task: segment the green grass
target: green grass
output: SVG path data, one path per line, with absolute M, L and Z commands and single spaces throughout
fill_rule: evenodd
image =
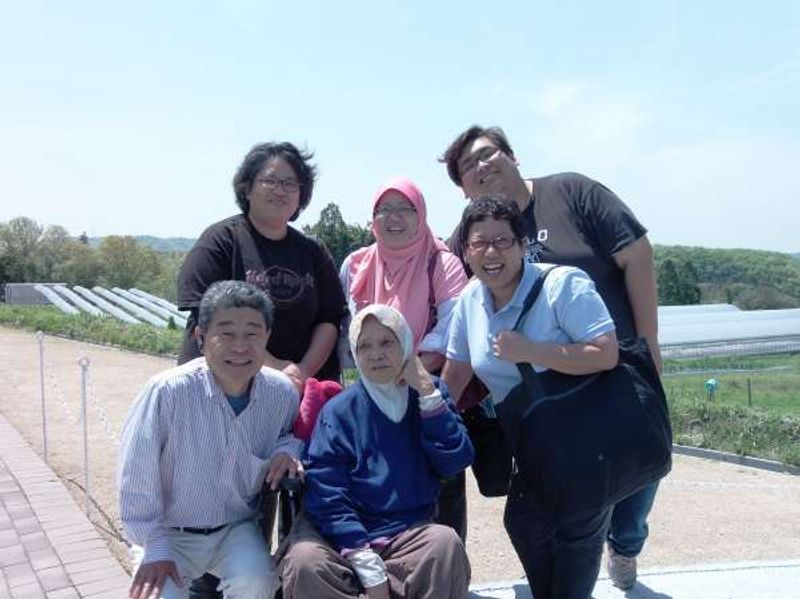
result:
M 751 407 L 755 410 L 778 415 L 800 415 L 800 371 L 779 371 L 768 373 L 761 372 L 745 373 L 725 373 L 721 372 L 695 375 L 664 377 L 663 381 L 668 397 L 700 400 L 733 407 Z M 713 399 L 708 399 L 704 384 L 710 378 L 716 379 L 719 385 L 714 394 Z M 750 383 L 750 392 L 748 395 L 748 379 Z
M 163 329 L 147 324 L 131 325 L 109 317 L 97 317 L 86 314 L 68 315 L 53 307 L 41 306 L 9 306 L 0 304 L 0 325 L 62 336 L 72 339 L 113 345 L 129 350 L 164 355 L 173 355 L 178 353 L 182 340 L 182 331 L 178 329 Z
M 724 405 L 693 397 L 671 396 L 669 401 L 674 441 L 679 444 L 708 448 L 774 460 L 789 464 L 800 465 L 800 417 L 777 414 L 740 406 Z
M 663 382 L 670 406 L 675 443 L 726 451 L 780 461 L 789 464 L 800 465 L 800 354 L 780 354 L 775 355 L 673 360 L 666 362 Z M 711 378 L 716 379 L 719 384 L 713 399 L 709 399 L 703 383 Z M 750 400 L 753 405 L 748 405 L 748 378 L 750 382 Z M 703 370 L 700 374 L 691 371 Z

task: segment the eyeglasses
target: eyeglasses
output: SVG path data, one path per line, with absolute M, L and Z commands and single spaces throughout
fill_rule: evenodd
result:
M 510 248 L 517 240 L 513 237 L 499 236 L 490 240 L 482 239 L 469 240 L 466 245 L 471 252 L 481 253 L 487 251 L 490 246 L 498 250 L 505 250 Z
M 299 182 L 293 179 L 280 179 L 272 177 L 256 178 L 256 183 L 262 188 L 269 191 L 275 191 L 280 188 L 287 193 L 293 193 L 298 191 L 301 186 Z
M 500 149 L 492 146 L 485 146 L 460 164 L 459 168 L 462 175 L 476 168 L 479 162 L 488 163 L 497 158 L 501 151 Z
M 416 208 L 411 205 L 399 205 L 395 206 L 389 205 L 380 205 L 375 211 L 373 216 L 376 218 L 385 218 L 393 214 L 397 214 L 403 217 L 409 216 L 417 212 Z

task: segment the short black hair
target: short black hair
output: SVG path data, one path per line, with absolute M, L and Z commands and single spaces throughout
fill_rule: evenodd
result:
M 469 203 L 463 212 L 458 231 L 458 238 L 461 248 L 466 249 L 470 230 L 475 223 L 490 219 L 508 222 L 515 240 L 524 247 L 525 235 L 525 225 L 522 215 L 515 202 L 499 194 L 484 195 Z
M 249 283 L 242 281 L 227 280 L 213 283 L 202 296 L 198 312 L 198 324 L 203 330 L 207 331 L 217 313 L 221 310 L 232 308 L 251 308 L 262 314 L 267 331 L 272 330 L 274 309 L 273 304 L 267 293 Z
M 458 136 L 448 147 L 439 159 L 439 162 L 445 163 L 447 168 L 448 174 L 452 181 L 458 186 L 462 187 L 462 177 L 459 168 L 458 161 L 466 147 L 480 137 L 486 137 L 499 149 L 505 154 L 510 157 L 514 157 L 513 151 L 504 132 L 500 127 L 494 126 L 486 128 L 479 125 L 473 125 Z
M 247 215 L 249 210 L 249 201 L 246 196 L 252 188 L 256 177 L 267 162 L 277 157 L 286 160 L 294 172 L 300 186 L 299 193 L 299 203 L 297 211 L 291 216 L 290 221 L 296 220 L 299 215 L 310 203 L 317 172 L 316 166 L 310 162 L 314 155 L 311 151 L 299 149 L 290 142 L 269 142 L 256 145 L 246 155 L 233 178 L 233 185 L 237 203 L 243 214 Z

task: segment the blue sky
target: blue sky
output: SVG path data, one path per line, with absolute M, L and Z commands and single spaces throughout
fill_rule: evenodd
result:
M 246 0 L 225 2 L 28 2 L 5 3 L 0 22 L 0 221 L 26 214 L 45 224 L 61 224 L 74 234 L 144 234 L 195 237 L 209 224 L 236 212 L 230 180 L 244 153 L 257 142 L 284 138 L 314 150 L 321 173 L 312 202 L 298 224 L 314 222 L 327 202 L 337 202 L 347 222 L 367 223 L 373 192 L 388 176 L 407 175 L 425 192 L 433 231 L 446 236 L 458 220 L 465 201 L 436 159 L 454 136 L 473 122 L 504 127 L 526 175 L 578 170 L 605 183 L 626 201 L 649 229 L 653 243 L 800 251 L 800 2 L 464 2 L 282 2 Z

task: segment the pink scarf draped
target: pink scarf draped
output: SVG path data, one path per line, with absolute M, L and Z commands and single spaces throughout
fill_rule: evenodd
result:
M 349 267 L 350 281 L 350 294 L 358 311 L 371 304 L 382 304 L 392 306 L 404 316 L 413 333 L 415 347 L 419 345 L 426 332 L 429 315 L 429 286 L 428 265 L 431 254 L 437 249 L 447 251 L 447 246 L 433 235 L 427 223 L 425 199 L 417 186 L 407 178 L 397 177 L 386 181 L 376 192 L 373 202 L 373 214 L 384 193 L 390 190 L 395 190 L 403 194 L 417 210 L 418 226 L 413 240 L 405 247 L 398 249 L 390 249 L 383 244 L 379 227 L 373 222 L 372 229 L 377 241 L 370 246 L 358 250 L 351 255 Z

